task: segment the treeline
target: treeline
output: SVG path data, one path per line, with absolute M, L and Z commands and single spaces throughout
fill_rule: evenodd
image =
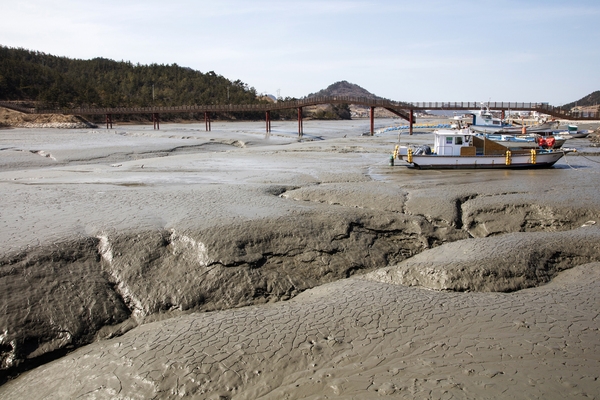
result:
M 335 120 L 335 119 L 350 120 L 351 118 L 351 112 L 349 104 L 344 103 L 342 104 L 333 104 L 329 105 L 326 109 L 319 108 L 313 112 L 310 116 L 314 119 Z
M 37 101 L 48 107 L 95 107 L 166 106 L 204 104 L 251 104 L 260 102 L 257 97 L 256 90 L 239 80 L 231 81 L 213 72 L 204 73 L 174 64 L 170 65 L 135 65 L 130 62 L 119 62 L 102 58 L 97 58 L 90 60 L 81 60 L 59 57 L 39 52 L 0 46 L 0 100 L 24 100 Z
M 600 91 L 595 91 L 590 94 L 574 102 L 563 105 L 562 107 L 569 110 L 576 106 L 580 106 L 585 107 L 599 105 L 600 103 Z
M 24 101 L 34 103 L 37 108 L 44 109 L 91 107 L 136 107 L 235 104 L 256 104 L 269 102 L 263 97 L 257 96 L 256 89 L 239 80 L 232 81 L 212 71 L 204 73 L 175 64 L 169 65 L 156 64 L 146 65 L 100 58 L 89 60 L 72 59 L 20 48 L 0 46 L 0 101 Z M 246 119 L 263 119 L 264 113 L 220 113 L 212 117 Z M 346 118 L 350 111 L 346 107 L 335 107 L 333 112 L 314 117 L 326 119 Z M 296 110 L 272 111 L 271 119 L 296 119 Z M 198 114 L 161 115 L 162 120 L 204 118 Z M 119 120 L 142 120 L 150 116 L 114 116 Z M 289 97 L 281 101 L 297 100 Z

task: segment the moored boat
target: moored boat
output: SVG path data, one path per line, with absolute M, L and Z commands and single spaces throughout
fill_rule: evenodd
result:
M 525 168 L 544 168 L 553 166 L 557 161 L 565 155 L 566 151 L 561 150 L 534 148 L 526 150 L 510 149 L 498 143 L 484 137 L 478 137 L 467 129 L 460 130 L 439 130 L 434 132 L 434 147 L 432 152 L 429 146 L 412 147 L 396 145 L 393 158 L 406 162 L 407 166 L 422 169 L 441 169 L 500 168 L 506 169 Z
M 514 125 L 507 123 L 502 119 L 494 117 L 489 109 L 481 109 L 478 114 L 470 114 L 474 117 L 469 129 L 476 133 L 483 133 L 494 134 L 498 133 L 513 134 L 517 134 L 539 132 L 554 129 L 559 125 L 559 121 L 547 121 L 539 124 L 528 126 L 520 125 Z
M 567 131 L 563 133 L 570 138 L 584 138 L 588 136 L 591 132 L 592 131 L 586 130 L 579 130 L 577 125 L 573 125 L 569 124 L 567 127 Z
M 521 126 L 506 124 L 500 126 L 476 125 L 471 125 L 470 127 L 473 132 L 482 133 L 497 133 L 520 134 L 524 132 L 529 133 L 536 133 L 550 130 L 555 129 L 558 124 L 555 120 L 550 122 L 545 122 L 540 124 L 528 126 Z
M 587 130 L 581 130 L 574 133 L 572 133 L 570 132 L 565 135 L 569 138 L 585 138 L 593 131 Z
M 476 134 L 476 136 L 483 137 L 501 144 L 510 149 L 520 149 L 545 148 L 550 148 L 559 149 L 566 142 L 567 138 L 562 136 L 545 136 L 543 131 L 538 134 L 519 135 L 497 134 Z
M 484 109 L 482 105 L 482 108 L 478 114 L 472 113 L 472 123 L 470 127 L 473 132 L 480 133 L 496 133 L 505 131 L 506 129 L 510 130 L 514 127 L 510 124 L 506 123 L 503 119 L 493 117 L 492 113 L 488 108 Z

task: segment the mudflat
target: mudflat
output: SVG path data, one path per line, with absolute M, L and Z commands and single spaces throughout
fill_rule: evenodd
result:
M 273 122 L 271 134 L 264 134 L 264 122 L 213 122 L 211 132 L 204 132 L 204 124 L 162 124 L 158 132 L 150 126 L 118 126 L 114 129 L 5 129 L 0 132 L 0 308 L 0 398 L 118 398 L 297 399 L 406 397 L 411 398 L 600 398 L 599 308 L 600 260 L 600 155 L 587 139 L 569 139 L 568 146 L 583 150 L 544 170 L 421 171 L 388 164 L 395 143 L 432 143 L 432 133 L 399 134 L 397 130 L 367 137 L 368 121 L 304 121 L 304 135 L 299 141 L 295 122 Z

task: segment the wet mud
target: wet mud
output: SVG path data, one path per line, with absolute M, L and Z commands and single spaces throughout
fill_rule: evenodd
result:
M 341 137 L 356 127 L 335 133 L 314 132 L 327 140 L 303 143 L 282 133 L 274 144 L 236 127 L 226 141 L 200 136 L 193 129 L 187 133 L 118 135 L 134 141 L 144 137 L 153 151 L 169 155 L 135 160 L 106 148 L 100 131 L 90 140 L 88 157 L 102 155 L 101 161 L 74 162 L 61 137 L 53 137 L 59 166 L 28 165 L 23 151 L 0 176 L 4 209 L 1 215 L 3 252 L 0 256 L 0 329 L 1 398 L 128 397 L 262 398 L 377 397 L 389 395 L 475 398 L 517 395 L 524 389 L 532 397 L 600 395 L 597 382 L 598 360 L 578 356 L 598 347 L 597 297 L 600 225 L 599 167 L 593 158 L 573 158 L 551 170 L 460 172 L 415 171 L 386 165 L 396 137 Z M 29 148 L 5 139 L 7 147 Z

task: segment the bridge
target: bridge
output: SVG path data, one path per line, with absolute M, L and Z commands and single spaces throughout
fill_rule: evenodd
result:
M 95 108 L 43 109 L 35 109 L 12 106 L 8 103 L 0 102 L 1 106 L 32 114 L 52 113 L 72 115 L 105 115 L 107 128 L 112 128 L 113 116 L 127 114 L 151 114 L 155 129 L 160 129 L 160 114 L 189 113 L 204 113 L 206 130 L 211 131 L 211 114 L 215 113 L 240 112 L 265 112 L 266 133 L 271 132 L 271 111 L 290 109 L 298 109 L 298 134 L 300 138 L 303 133 L 302 108 L 324 104 L 351 104 L 370 107 L 370 134 L 374 134 L 374 108 L 383 108 L 408 121 L 410 133 L 413 134 L 414 112 L 434 110 L 468 111 L 480 109 L 482 102 L 400 102 L 389 100 L 347 96 L 318 96 L 303 99 L 272 103 L 250 104 L 194 105 L 167 107 L 137 107 Z M 559 119 L 570 120 L 600 120 L 600 112 L 583 112 L 569 111 L 544 103 L 508 102 L 488 102 L 484 105 L 491 110 L 502 111 L 536 111 Z

